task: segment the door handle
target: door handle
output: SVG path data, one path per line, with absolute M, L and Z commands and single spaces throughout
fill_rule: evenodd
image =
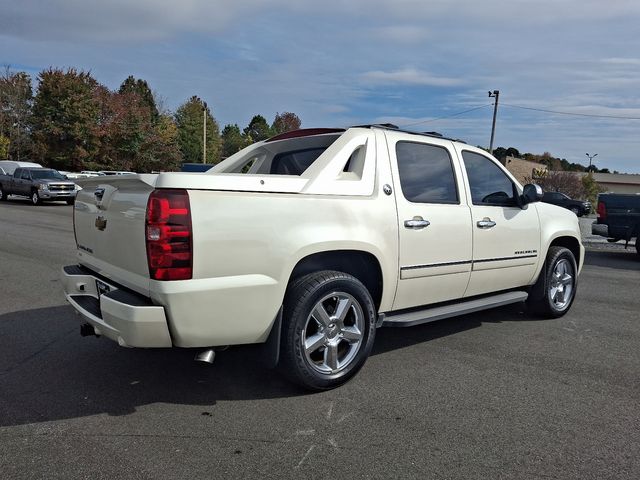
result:
M 496 222 L 492 221 L 490 218 L 486 217 L 481 220 L 477 222 L 477 227 L 483 229 L 488 229 L 494 227 L 496 224 Z
M 417 216 L 410 220 L 405 220 L 404 223 L 405 228 L 414 229 L 421 229 L 429 226 L 430 224 L 429 220 L 424 220 L 421 216 Z

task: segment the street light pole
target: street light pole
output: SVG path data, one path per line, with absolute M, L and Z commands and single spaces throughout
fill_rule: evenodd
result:
M 498 104 L 499 96 L 499 90 L 494 90 L 493 92 L 489 91 L 487 95 L 491 98 L 495 97 L 494 109 L 493 116 L 491 136 L 489 149 L 489 153 L 493 154 L 493 146 L 495 130 L 496 121 Z
M 597 153 L 593 155 L 591 155 L 588 153 L 586 153 L 586 157 L 587 155 L 589 159 L 589 163 L 588 172 L 591 172 L 592 160 L 594 158 L 598 155 Z
M 206 161 L 206 133 L 207 111 L 207 103 L 203 101 L 203 159 L 202 164 L 208 163 Z

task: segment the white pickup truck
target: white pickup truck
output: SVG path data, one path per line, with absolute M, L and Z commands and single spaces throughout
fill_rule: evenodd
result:
M 481 149 L 434 135 L 405 132 L 391 126 L 377 125 L 338 129 L 312 129 L 290 132 L 250 146 L 203 173 L 168 173 L 84 179 L 74 207 L 74 229 L 78 251 L 77 265 L 63 267 L 62 278 L 66 297 L 84 319 L 81 334 L 105 336 L 127 347 L 199 347 L 204 360 L 213 358 L 214 347 L 261 342 L 270 362 L 307 389 L 330 389 L 348 380 L 362 367 L 372 348 L 377 326 L 405 327 L 525 300 L 536 313 L 553 318 L 567 313 L 574 299 L 584 254 L 577 217 L 566 209 L 539 202 L 542 192 L 535 184 L 522 187 L 496 160 Z

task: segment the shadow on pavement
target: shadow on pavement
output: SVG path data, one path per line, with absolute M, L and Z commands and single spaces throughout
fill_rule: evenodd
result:
M 240 346 L 218 353 L 214 365 L 200 365 L 192 360 L 197 349 L 125 349 L 107 339 L 90 337 L 82 338 L 79 334 L 80 321 L 69 305 L 9 313 L 0 316 L 0 427 L 81 417 L 99 414 L 126 415 L 134 412 L 138 406 L 156 403 L 180 404 L 201 406 L 205 409 L 222 400 L 270 399 L 308 394 L 287 381 L 277 371 L 264 368 L 260 351 L 253 346 Z M 515 305 L 409 328 L 387 328 L 378 330 L 373 356 L 479 327 L 485 322 L 532 320 L 524 314 L 524 305 Z
M 280 377 L 279 373 L 263 368 L 257 348 L 239 347 L 220 353 L 212 366 L 196 364 L 193 360 L 195 349 L 125 349 L 106 339 L 90 337 L 82 338 L 79 334 L 80 322 L 69 305 L 4 314 L 0 316 L 0 426 L 15 425 L 80 417 L 104 413 L 111 415 L 126 415 L 135 411 L 138 406 L 159 402 L 177 404 L 200 405 L 207 408 L 222 400 L 232 400 L 289 397 L 305 393 Z
M 633 270 L 640 271 L 640 255 L 636 254 L 635 247 L 631 246 L 627 250 L 617 251 L 603 251 L 587 250 L 585 257 L 585 265 L 611 268 L 618 269 Z

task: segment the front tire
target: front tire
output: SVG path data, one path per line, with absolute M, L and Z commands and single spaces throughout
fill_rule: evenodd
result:
M 565 247 L 554 246 L 549 248 L 544 267 L 536 283 L 532 289 L 527 303 L 531 311 L 545 318 L 559 318 L 568 312 L 574 300 L 577 289 L 577 264 L 573 253 Z
M 579 208 L 577 207 L 571 207 L 570 210 L 571 211 L 577 216 L 579 217 L 581 216 L 581 212 Z
M 33 191 L 31 197 L 31 201 L 33 205 L 39 205 L 41 204 L 41 200 L 37 191 Z
M 374 344 L 376 311 L 372 298 L 364 285 L 356 278 L 343 272 L 331 271 L 319 271 L 307 275 L 293 282 L 288 288 L 284 304 L 282 347 L 280 366 L 282 372 L 292 381 L 310 390 L 320 391 L 334 388 L 344 383 L 354 376 L 364 364 Z
M 5 201 L 7 200 L 7 196 L 3 190 L 1 186 L 0 187 L 0 201 Z

